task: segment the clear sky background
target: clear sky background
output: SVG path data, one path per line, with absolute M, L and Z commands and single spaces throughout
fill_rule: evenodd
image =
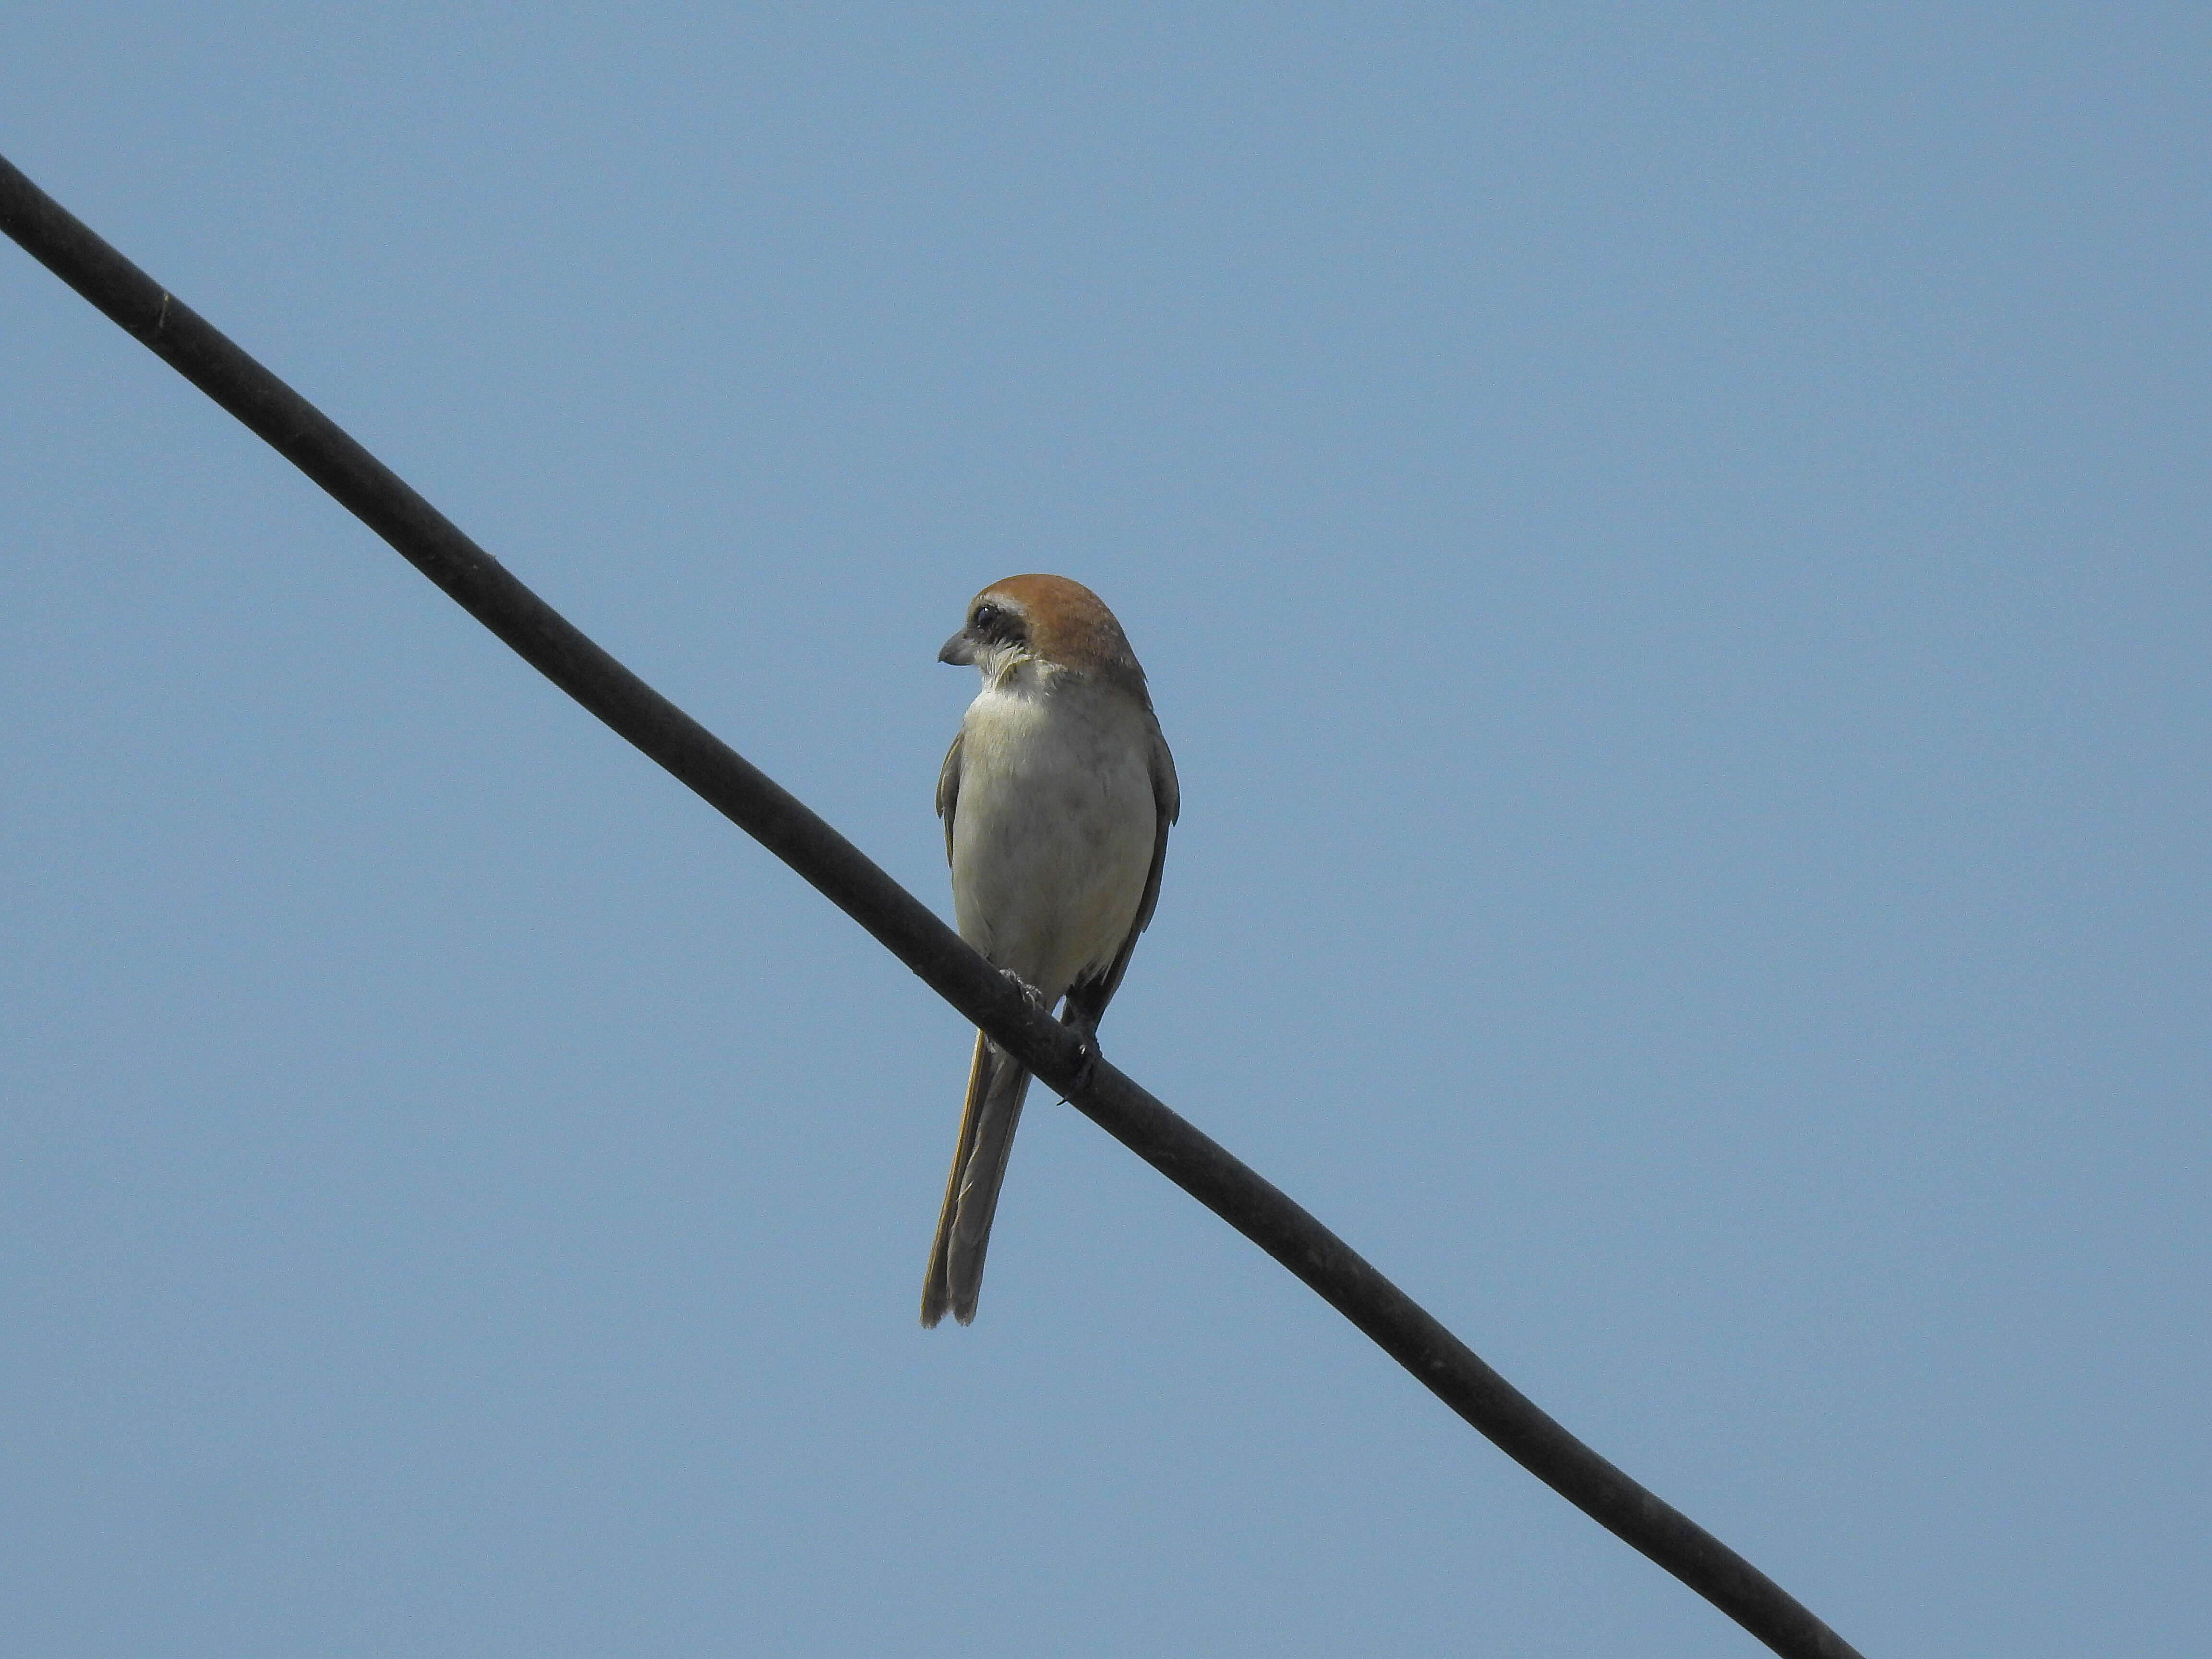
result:
M 1111 1057 L 1308 1204 L 1573 1429 L 1763 1566 L 1871 1656 L 2200 1656 L 2212 1620 L 2212 1052 L 2208 1047 L 2212 11 L 2175 6 L 300 6 L 86 3 L 15 10 L 0 54 L 0 150 L 338 420 L 574 619 L 944 908 L 933 781 L 974 678 L 933 660 L 976 587 L 1028 569 L 1074 574 L 1115 605 L 1150 672 L 1185 791 L 1160 910 L 1103 1034 Z M 549 687 L 272 453 L 10 246 L 0 251 L 0 1649 L 11 1656 L 1747 1654 L 1752 1640 L 1508 1462 L 1255 1249 L 1041 1091 L 1022 1130 L 975 1328 L 921 1332 L 914 1316 L 970 1042 L 959 1018 L 798 880 Z

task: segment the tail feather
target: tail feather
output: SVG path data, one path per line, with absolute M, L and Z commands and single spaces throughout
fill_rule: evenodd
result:
M 974 1321 L 992 1223 L 1030 1074 L 1014 1058 L 979 1033 L 948 1187 L 930 1257 L 921 1304 L 921 1323 L 934 1328 L 948 1311 L 963 1325 Z

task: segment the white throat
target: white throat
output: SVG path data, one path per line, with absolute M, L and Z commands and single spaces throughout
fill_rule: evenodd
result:
M 1056 672 L 1055 666 L 1031 656 L 1024 646 L 1012 642 L 993 645 L 978 652 L 975 659 L 984 692 L 1042 692 Z

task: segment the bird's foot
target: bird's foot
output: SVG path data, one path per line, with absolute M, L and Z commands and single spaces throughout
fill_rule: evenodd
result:
M 1018 989 L 1028 1002 L 1041 1011 L 1049 1012 L 1049 1006 L 1042 992 L 1010 969 L 999 969 L 1002 975 Z
M 1088 1090 L 1095 1081 L 1101 1056 L 1097 1040 L 1095 1022 L 1084 1020 L 1066 1020 L 1065 1024 L 1076 1037 L 1079 1045 L 1077 1067 L 1070 1091 L 1079 1093 Z
M 1095 1038 L 1083 1038 L 1081 1042 L 1077 1069 L 1072 1085 L 1072 1092 L 1078 1093 L 1086 1092 L 1095 1082 L 1100 1060 L 1099 1052 Z

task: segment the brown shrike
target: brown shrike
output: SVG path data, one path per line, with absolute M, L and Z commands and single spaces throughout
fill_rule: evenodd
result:
M 978 667 L 982 685 L 945 757 L 938 787 L 959 935 L 1050 1010 L 1066 996 L 1063 1020 L 1088 1046 L 1157 902 L 1169 829 L 1180 810 L 1176 775 L 1139 665 L 1115 617 L 1091 591 L 1064 577 L 1030 574 L 987 586 L 969 605 L 964 627 L 942 647 L 940 661 Z M 921 1310 L 923 1325 L 935 1327 L 948 1311 L 963 1325 L 974 1320 L 993 1217 L 1030 1074 L 1012 1056 L 979 1032 L 948 1187 L 928 1266 Z

